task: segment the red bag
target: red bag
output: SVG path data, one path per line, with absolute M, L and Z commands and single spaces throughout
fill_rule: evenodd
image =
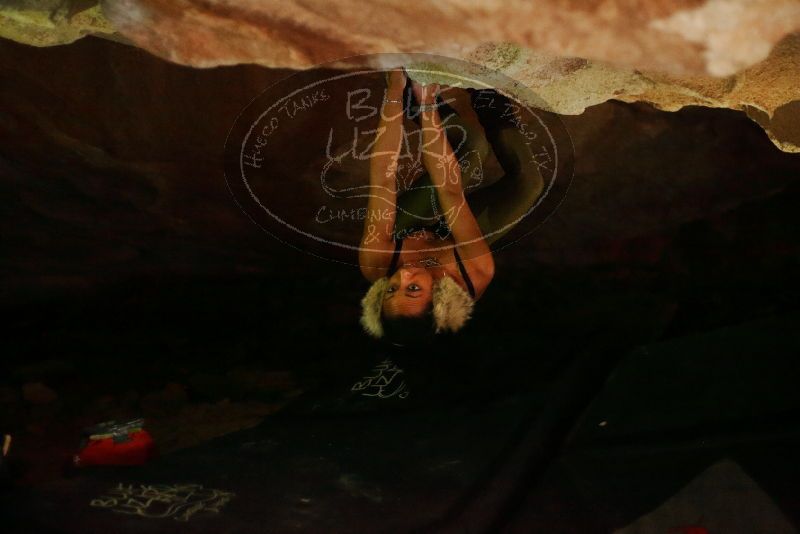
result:
M 102 465 L 140 465 L 144 464 L 156 455 L 155 444 L 150 434 L 143 428 L 144 422 L 141 418 L 131 421 L 120 423 L 113 421 L 103 423 L 85 430 L 79 451 L 73 458 L 73 464 L 79 467 Z

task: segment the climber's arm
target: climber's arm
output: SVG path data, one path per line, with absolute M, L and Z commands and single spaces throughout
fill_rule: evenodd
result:
M 403 135 L 403 110 L 400 102 L 405 82 L 405 75 L 401 69 L 391 73 L 385 102 L 383 103 L 378 130 L 370 159 L 370 183 L 367 210 L 359 251 L 359 263 L 362 273 L 368 280 L 373 281 L 385 275 L 391 260 L 391 254 L 394 248 L 393 235 L 396 213 L 397 182 L 396 177 L 397 164 Z
M 486 243 L 481 230 L 466 200 L 462 187 L 460 167 L 441 124 L 441 120 L 437 110 L 427 108 L 420 114 L 423 133 L 423 161 L 432 181 L 437 188 L 437 196 L 441 207 L 454 238 L 457 249 L 475 287 L 476 297 L 480 297 L 494 276 L 494 263 L 491 251 Z M 415 85 L 415 92 L 419 101 L 426 106 L 435 102 L 435 88 L 425 87 Z

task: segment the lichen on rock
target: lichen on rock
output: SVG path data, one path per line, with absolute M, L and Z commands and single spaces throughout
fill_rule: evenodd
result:
M 35 46 L 49 46 L 70 43 L 87 35 L 112 35 L 115 31 L 111 22 L 106 19 L 98 0 L 14 0 L 0 5 L 0 37 Z

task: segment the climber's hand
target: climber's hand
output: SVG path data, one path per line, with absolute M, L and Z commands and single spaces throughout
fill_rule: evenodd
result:
M 386 73 L 388 80 L 387 98 L 396 99 L 401 98 L 407 81 L 407 77 L 404 68 L 396 68 Z
M 436 96 L 439 91 L 439 84 L 433 84 L 423 85 L 416 81 L 412 80 L 412 86 L 415 97 L 420 104 L 432 104 L 436 102 Z

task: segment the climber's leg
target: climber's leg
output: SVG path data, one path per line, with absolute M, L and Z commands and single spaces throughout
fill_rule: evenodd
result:
M 485 161 L 490 154 L 491 148 L 476 115 L 472 117 L 462 117 L 447 106 L 443 106 L 441 113 L 443 128 L 461 166 L 465 194 L 469 195 L 486 186 L 486 177 L 484 173 Z M 442 213 L 439 209 L 435 187 L 428 173 L 424 173 L 411 183 L 407 190 L 400 192 L 398 196 L 395 229 L 395 233 L 414 227 L 429 226 L 435 224 Z
M 469 204 L 487 241 L 490 245 L 508 233 L 533 207 L 544 189 L 544 181 L 524 135 L 517 128 L 506 127 L 497 129 L 486 129 L 486 135 L 499 162 L 505 172 L 504 176 L 492 185 L 477 192 L 469 198 Z

